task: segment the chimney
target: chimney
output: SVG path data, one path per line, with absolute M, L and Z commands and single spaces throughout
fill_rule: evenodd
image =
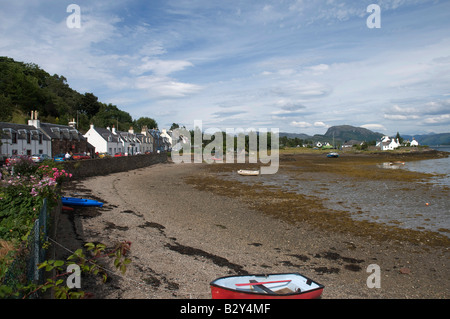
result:
M 146 125 L 142 126 L 141 133 L 141 134 L 146 135 L 148 131 L 148 128 Z
M 72 121 L 68 123 L 70 127 L 75 128 L 76 124 L 74 117 Z
M 134 130 L 132 126 L 131 125 L 128 131 L 130 134 L 134 134 Z
M 90 129 L 94 129 L 94 124 L 92 122 L 90 125 Z
M 31 111 L 31 118 L 32 119 L 28 120 L 28 125 L 33 126 L 37 128 L 40 128 L 40 120 L 38 118 L 38 111 Z
M 112 133 L 115 134 L 116 134 L 116 130 L 114 124 L 112 127 Z

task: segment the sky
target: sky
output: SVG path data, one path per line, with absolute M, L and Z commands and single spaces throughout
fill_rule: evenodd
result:
M 101 102 L 114 104 L 135 118 L 150 117 L 156 120 L 160 128 L 169 128 L 173 122 L 193 130 L 195 121 L 201 121 L 202 128 L 233 129 L 277 129 L 281 132 L 313 134 L 324 134 L 330 126 L 346 124 L 365 128 L 388 135 L 442 133 L 450 131 L 450 0 L 371 0 L 367 1 L 325 0 L 146 0 L 113 1 L 103 0 L 18 0 L 12 1 L 0 0 L 0 56 L 8 56 L 17 61 L 34 63 L 48 72 L 66 77 L 70 87 L 81 93 L 92 92 Z M 379 11 L 368 9 L 371 4 L 379 5 Z

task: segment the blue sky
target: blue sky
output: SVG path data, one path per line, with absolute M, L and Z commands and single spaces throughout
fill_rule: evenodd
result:
M 10 1 L 0 0 L 0 55 L 11 57 L 18 61 L 32 62 L 49 72 L 65 76 L 70 86 L 81 93 L 92 92 L 104 103 L 113 103 L 136 118 L 144 116 L 155 118 L 161 128 L 168 128 L 174 122 L 192 129 L 195 120 L 201 120 L 204 128 L 279 128 L 280 132 L 324 134 L 329 126 L 345 124 L 364 127 L 386 134 L 450 133 L 450 1 L 426 0 L 341 1 L 335 0 L 283 0 L 275 1 L 227 0 L 105 1 L 22 0 Z M 379 4 L 382 28 L 368 28 L 366 21 L 370 14 L 366 9 L 371 4 Z M 81 8 L 80 28 L 69 28 L 66 22 L 71 13 L 65 10 L 72 2 Z

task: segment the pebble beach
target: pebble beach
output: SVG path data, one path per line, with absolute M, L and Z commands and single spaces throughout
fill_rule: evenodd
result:
M 237 176 L 236 171 L 242 168 L 251 168 L 258 164 L 181 164 L 167 163 L 119 173 L 73 181 L 63 187 L 64 195 L 91 198 L 105 202 L 102 208 L 80 208 L 60 214 L 56 240 L 59 244 L 57 254 L 60 259 L 89 242 L 102 243 L 110 247 L 121 241 L 132 242 L 129 256 L 132 261 L 124 275 L 114 270 L 113 264 L 105 263 L 104 268 L 111 269 L 107 283 L 91 278 L 83 279 L 82 288 L 100 299 L 211 299 L 209 283 L 219 277 L 237 274 L 250 274 L 299 272 L 326 286 L 321 299 L 446 299 L 450 297 L 449 237 L 445 224 L 445 211 L 448 207 L 448 187 L 422 183 L 425 176 L 403 171 L 386 174 L 382 167 L 372 164 L 372 158 L 338 158 L 343 162 L 330 170 L 322 156 L 295 154 L 282 156 L 277 177 L 283 181 L 270 182 L 270 176 Z M 422 216 L 427 212 L 407 214 L 410 206 L 407 194 L 431 192 L 433 206 L 444 211 L 444 217 L 428 218 Z M 395 205 L 403 208 L 404 214 L 397 213 L 389 218 L 374 215 L 374 211 L 383 210 L 386 216 L 392 209 L 373 200 L 375 193 L 380 192 L 379 184 L 397 194 Z M 368 281 L 372 264 L 380 268 L 379 288 L 372 287 Z M 347 168 L 367 165 L 368 161 L 371 166 L 363 166 L 368 175 L 358 176 L 361 172 Z M 415 215 L 424 226 L 409 222 Z M 346 189 L 339 197 L 339 185 Z M 376 159 L 380 163 L 392 159 Z

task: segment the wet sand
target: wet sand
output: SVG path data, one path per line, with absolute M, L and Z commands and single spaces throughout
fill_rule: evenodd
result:
M 105 203 L 103 208 L 80 208 L 72 213 L 62 213 L 57 241 L 70 250 L 75 250 L 87 242 L 101 242 L 111 247 L 118 241 L 131 241 L 130 264 L 125 275 L 113 272 L 105 285 L 93 279 L 83 278 L 82 289 L 93 292 L 96 298 L 114 299 L 119 298 L 150 298 L 154 299 L 189 298 L 211 298 L 209 284 L 215 278 L 233 274 L 299 272 L 324 285 L 323 299 L 412 298 L 450 298 L 449 246 L 445 236 L 433 233 L 412 241 L 410 232 L 403 237 L 391 236 L 394 228 L 383 229 L 384 225 L 372 227 L 372 223 L 353 223 L 343 214 L 321 225 L 318 221 L 325 220 L 325 205 L 303 209 L 305 216 L 315 215 L 313 219 L 305 217 L 300 220 L 301 212 L 288 214 L 287 205 L 298 200 L 297 195 L 282 191 L 278 187 L 270 188 L 258 183 L 250 189 L 246 184 L 227 178 L 228 173 L 238 168 L 232 165 L 172 164 L 168 163 L 106 176 L 101 176 L 73 182 L 64 188 L 65 195 L 74 195 L 100 199 Z M 372 264 L 379 265 L 381 272 L 381 288 L 368 288 L 368 266 Z M 315 198 L 300 197 L 312 206 Z M 59 249 L 60 257 L 70 254 L 65 249 Z M 364 226 L 369 230 L 362 232 L 355 231 Z M 341 208 L 351 205 L 343 200 Z M 382 181 L 389 187 L 390 180 L 386 179 Z M 329 172 L 321 172 L 326 179 Z M 347 221 L 339 225 L 339 218 Z M 114 269 L 110 262 L 105 267 Z M 276 211 L 277 204 L 280 208 L 280 215 Z M 272 194 L 269 202 L 268 194 Z

